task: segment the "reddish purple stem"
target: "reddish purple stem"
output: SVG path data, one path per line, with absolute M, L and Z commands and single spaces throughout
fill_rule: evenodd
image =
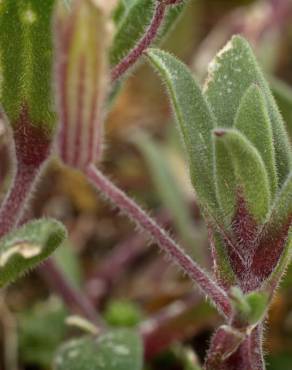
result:
M 56 264 L 53 259 L 49 258 L 43 265 L 39 267 L 39 271 L 45 280 L 52 290 L 56 292 L 63 300 L 72 313 L 75 313 L 83 316 L 90 321 L 98 325 L 99 328 L 104 328 L 104 323 L 98 315 L 95 309 L 85 295 L 72 286 L 66 277 Z
M 132 221 L 134 222 L 150 235 L 160 246 L 165 253 L 170 256 L 172 260 L 178 264 L 191 279 L 197 283 L 202 290 L 213 302 L 217 306 L 218 310 L 228 317 L 230 317 L 232 313 L 232 307 L 229 299 L 226 293 L 213 281 L 211 277 L 187 255 L 185 253 L 167 233 L 152 218 L 148 216 L 146 212 L 122 191 L 118 188 L 107 178 L 92 164 L 86 169 L 86 174 L 98 190 L 123 212 L 127 214 Z
M 32 167 L 23 166 L 19 166 L 13 181 L 13 185 L 11 189 L 4 200 L 1 207 L 0 214 L 0 238 L 6 234 L 15 227 L 18 221 L 21 216 L 28 199 L 28 194 L 30 194 L 33 188 L 34 183 L 38 172 L 38 170 Z
M 168 6 L 175 3 L 177 1 L 173 1 L 169 3 L 163 0 L 157 2 L 156 8 L 150 25 L 148 29 L 145 34 L 134 48 L 130 52 L 127 56 L 126 56 L 112 69 L 111 76 L 112 82 L 117 80 L 130 68 L 134 65 L 144 52 L 151 44 L 156 37 L 162 23 Z

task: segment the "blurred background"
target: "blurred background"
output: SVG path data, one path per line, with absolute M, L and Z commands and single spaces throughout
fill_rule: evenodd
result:
M 72 287 L 82 293 L 85 303 L 98 310 L 109 324 L 116 326 L 128 326 L 139 325 L 146 342 L 147 370 L 170 370 L 191 369 L 188 364 L 204 357 L 211 334 L 221 320 L 214 310 L 199 294 L 192 284 L 141 234 L 128 221 L 101 199 L 78 173 L 65 169 L 53 160 L 35 193 L 31 212 L 36 217 L 43 215 L 55 217 L 63 221 L 69 230 L 70 238 L 53 258 Z M 103 169 L 114 181 L 148 209 L 183 245 L 189 254 L 207 268 L 211 266 L 207 235 L 188 176 L 184 154 L 161 82 L 149 67 L 141 63 L 128 80 L 113 104 L 105 125 L 106 136 Z M 265 71 L 286 122 L 288 131 L 292 136 L 292 0 L 190 0 L 186 11 L 162 46 L 176 55 L 187 63 L 198 80 L 203 84 L 209 62 L 233 34 L 241 33 L 250 41 Z M 61 288 L 40 269 L 31 273 L 0 294 L 0 370 L 49 370 L 54 350 L 67 338 L 79 334 L 78 329 L 66 324 L 65 319 L 69 313 L 79 313 L 73 301 L 70 308 L 59 297 Z M 265 346 L 267 354 L 268 370 L 292 370 L 292 271 L 291 267 L 275 299 L 267 325 Z M 0 180 L 3 193 L 9 182 L 9 163 L 5 129 L 0 124 Z

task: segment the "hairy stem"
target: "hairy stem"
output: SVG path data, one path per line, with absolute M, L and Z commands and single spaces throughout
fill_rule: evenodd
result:
M 130 52 L 130 53 L 123 58 L 112 70 L 111 75 L 112 82 L 114 82 L 120 78 L 127 70 L 132 67 L 141 56 L 145 50 L 149 47 L 156 37 L 162 23 L 168 6 L 174 4 L 179 1 L 168 2 L 170 1 L 161 0 L 163 1 L 157 1 L 156 8 L 150 25 L 145 34 L 134 48 Z
M 167 233 L 150 217 L 147 214 L 142 208 L 126 195 L 123 191 L 118 188 L 107 178 L 91 163 L 85 171 L 90 180 L 101 193 L 123 212 L 127 214 L 129 218 L 150 235 L 159 245 L 164 252 L 171 257 L 172 260 L 179 265 L 190 278 L 197 283 L 202 290 L 225 316 L 230 317 L 232 313 L 232 309 L 230 301 L 226 293 L 214 282 L 210 276 L 187 255 L 185 253 Z
M 4 236 L 7 233 L 16 226 L 17 223 L 21 216 L 35 183 L 38 171 L 38 169 L 30 166 L 18 166 L 13 182 L 13 184 L 9 192 L 3 202 L 0 211 L 0 237 Z

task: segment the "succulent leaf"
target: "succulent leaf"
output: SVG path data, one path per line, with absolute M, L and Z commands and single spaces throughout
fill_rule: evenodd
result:
M 54 220 L 46 219 L 42 219 L 40 220 L 31 222 L 19 229 L 12 232 L 0 240 L 0 286 L 4 286 L 12 282 L 44 260 L 62 243 L 66 236 L 66 231 L 62 224 Z
M 199 199 L 203 206 L 211 211 L 216 212 L 216 198 L 213 174 L 213 157 L 212 130 L 216 125 L 215 118 L 210 109 L 198 85 L 193 78 L 190 72 L 184 64 L 171 55 L 158 49 L 150 49 L 147 53 L 148 58 L 152 64 L 160 74 L 167 87 L 175 116 L 185 145 L 189 160 L 191 179 Z
M 253 83 L 258 85 L 263 93 L 265 100 L 272 127 L 276 159 L 276 165 L 278 172 L 279 186 L 281 186 L 287 177 L 292 167 L 292 152 L 284 125 L 283 120 L 263 74 L 247 41 L 239 36 L 235 36 L 228 43 L 217 55 L 214 60 L 210 63 L 208 76 L 205 87 L 205 94 L 213 109 L 220 127 L 233 127 L 235 116 L 241 100 L 246 91 Z

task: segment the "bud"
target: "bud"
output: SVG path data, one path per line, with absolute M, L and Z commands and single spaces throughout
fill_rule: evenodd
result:
M 107 71 L 106 53 L 107 39 L 107 26 L 103 11 L 92 0 L 76 0 L 71 4 L 70 9 L 60 4 L 57 9 L 56 20 L 56 61 L 55 76 L 57 96 L 57 105 L 60 123 L 60 129 L 58 137 L 58 149 L 60 157 L 64 163 L 75 168 L 84 169 L 86 165 L 100 159 L 102 151 L 102 118 L 101 109 L 104 101 Z

